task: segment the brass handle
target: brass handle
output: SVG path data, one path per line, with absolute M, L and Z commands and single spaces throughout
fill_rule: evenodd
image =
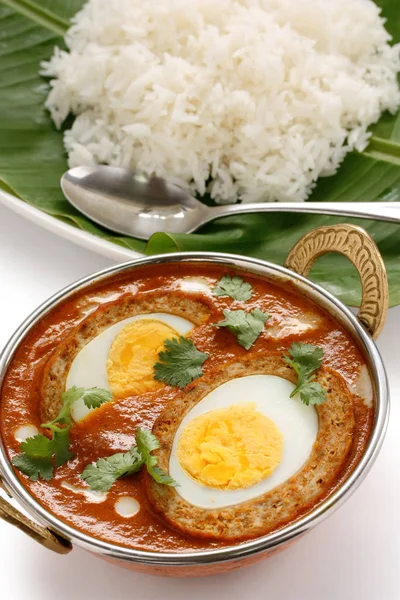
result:
M 375 243 L 369 234 L 363 228 L 353 225 L 343 224 L 317 228 L 302 237 L 291 250 L 285 261 L 285 266 L 300 275 L 307 276 L 315 260 L 320 256 L 329 252 L 337 252 L 346 256 L 356 267 L 360 276 L 362 287 L 362 300 L 358 316 L 359 320 L 364 324 L 374 339 L 378 337 L 383 327 L 387 315 L 389 295 L 388 284 L 385 266 L 381 255 Z
M 31 520 L 15 508 L 0 496 L 0 518 L 15 526 L 30 537 L 44 546 L 60 554 L 68 554 L 72 549 L 72 545 L 68 540 L 51 531 L 47 528 L 40 525 Z M 5 489 L 3 485 L 0 486 Z

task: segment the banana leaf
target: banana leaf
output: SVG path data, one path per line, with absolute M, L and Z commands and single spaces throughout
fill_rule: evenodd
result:
M 40 62 L 50 57 L 55 45 L 63 46 L 63 35 L 69 25 L 70 19 L 84 4 L 84 0 L 0 0 L 0 187 L 14 194 L 42 211 L 102 238 L 131 249 L 149 254 L 186 250 L 204 250 L 230 252 L 253 256 L 281 264 L 293 244 L 306 232 L 317 226 L 343 222 L 352 222 L 363 226 L 374 238 L 384 258 L 389 277 L 391 306 L 400 304 L 400 225 L 381 222 L 313 215 L 292 215 L 282 213 L 234 216 L 218 220 L 202 228 L 198 233 L 186 235 L 155 234 L 147 244 L 133 238 L 113 234 L 90 221 L 74 210 L 64 198 L 59 186 L 60 177 L 67 168 L 67 161 L 62 141 L 62 132 L 56 130 L 43 105 L 48 92 L 48 82 L 39 75 Z M 316 201 L 400 201 L 400 113 L 395 116 L 386 115 L 372 128 L 373 134 L 370 145 L 363 154 L 353 153 L 347 157 L 335 176 L 321 179 L 309 200 Z M 310 276 L 348 304 L 358 305 L 361 293 L 358 275 L 352 264 L 339 255 L 333 254 L 320 258 Z M 378 0 L 378 4 L 387 20 L 386 25 L 395 42 L 400 41 L 400 4 L 398 0 Z

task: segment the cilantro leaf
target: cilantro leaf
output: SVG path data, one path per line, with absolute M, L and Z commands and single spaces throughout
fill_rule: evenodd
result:
M 289 357 L 285 357 L 285 359 L 296 371 L 298 375 L 302 374 L 309 375 L 314 371 L 321 367 L 324 353 L 322 348 L 309 344 L 294 342 L 289 349 Z
M 146 455 L 154 450 L 158 449 L 160 446 L 159 440 L 151 431 L 138 427 L 135 434 L 136 443 L 139 451 L 145 460 Z
M 69 449 L 70 442 L 69 433 L 72 424 L 71 409 L 73 403 L 82 398 L 86 406 L 90 408 L 95 408 L 112 399 L 112 394 L 107 390 L 95 387 L 86 389 L 73 386 L 61 395 L 62 405 L 59 413 L 56 418 L 40 426 L 51 431 L 52 435 L 51 439 L 41 434 L 37 435 L 22 442 L 20 447 L 22 453 L 14 458 L 13 463 L 19 470 L 29 476 L 32 480 L 36 480 L 40 477 L 50 480 L 53 475 L 53 456 L 55 466 L 58 467 L 65 463 L 74 456 Z M 60 425 L 67 425 L 61 428 Z
M 78 388 L 74 386 L 61 394 L 62 405 L 59 413 L 52 421 L 42 424 L 42 427 L 52 429 L 52 425 L 57 424 L 55 423 L 70 425 L 72 422 L 70 411 L 71 411 L 72 404 L 80 398 L 81 398 L 84 388 Z
M 227 310 L 223 310 L 224 320 L 214 324 L 217 327 L 225 327 L 235 335 L 239 344 L 247 350 L 252 346 L 259 336 L 263 329 L 265 323 L 271 316 L 263 312 L 260 309 L 256 308 L 250 312 L 246 312 L 242 310 L 237 310 L 233 311 Z
M 181 336 L 177 339 L 165 340 L 165 350 L 160 352 L 158 356 L 160 360 L 154 366 L 154 378 L 170 385 L 183 388 L 193 380 L 203 375 L 202 365 L 207 359 L 209 355 L 198 350 L 190 339 Z
M 15 456 L 12 461 L 13 465 L 17 467 L 20 471 L 29 476 L 34 482 L 40 477 L 46 480 L 52 479 L 53 473 L 52 457 L 53 451 L 53 441 L 40 433 L 34 436 L 26 439 L 21 445 L 22 454 Z
M 52 435 L 51 439 L 41 434 L 36 435 L 27 439 L 21 443 L 20 448 L 22 453 L 14 458 L 12 462 L 17 468 L 27 475 L 33 480 L 37 480 L 39 476 L 44 479 L 51 479 L 53 475 L 53 470 L 52 457 L 55 456 L 55 462 L 56 468 L 66 462 L 73 456 L 69 449 L 69 427 L 63 429 L 53 426 Z
M 43 427 L 51 429 L 55 423 L 69 425 L 72 423 L 71 410 L 72 405 L 78 400 L 82 399 L 88 408 L 96 408 L 105 402 L 111 400 L 112 395 L 108 390 L 96 387 L 84 389 L 86 388 L 73 386 L 61 395 L 62 402 L 62 406 L 59 413 L 56 418 L 49 422 L 41 425 Z
M 84 388 L 79 388 L 74 386 L 62 393 L 61 397 L 62 401 L 62 406 L 60 411 L 56 418 L 51 422 L 61 424 L 59 423 L 71 424 L 72 420 L 71 413 L 70 415 L 72 405 L 81 398 L 83 391 L 84 393 Z
M 55 466 L 58 467 L 62 465 L 72 458 L 74 454 L 70 452 L 69 447 L 70 443 L 69 434 L 69 427 L 64 429 L 55 429 L 53 432 L 53 450 L 55 457 Z
M 32 458 L 47 458 L 52 456 L 53 452 L 53 444 L 52 440 L 42 434 L 38 434 L 34 436 L 27 438 L 25 441 L 21 442 L 20 448 L 23 453 L 30 456 Z
M 32 457 L 27 454 L 19 454 L 12 459 L 12 464 L 33 481 L 37 481 L 39 477 L 47 481 L 53 477 L 53 467 L 51 457 Z
M 304 404 L 309 405 L 322 404 L 326 399 L 326 392 L 319 383 L 315 382 L 313 373 L 321 367 L 323 359 L 324 353 L 323 349 L 317 346 L 295 342 L 291 346 L 288 351 L 288 355 L 284 355 L 284 360 L 294 369 L 298 376 L 298 382 L 290 397 L 294 397 L 298 392 Z
M 326 392 L 318 382 L 311 381 L 304 384 L 297 390 L 303 403 L 307 405 L 313 405 L 322 404 L 327 400 Z
M 137 445 L 132 446 L 128 452 L 124 453 L 118 453 L 105 458 L 101 458 L 94 464 L 89 464 L 84 470 L 81 477 L 89 486 L 93 491 L 105 492 L 109 490 L 115 481 L 121 477 L 133 474 L 140 470 L 144 464 L 150 475 L 159 483 L 167 485 L 178 485 L 170 476 L 157 466 L 158 458 L 151 455 L 151 452 L 159 447 L 159 440 L 149 431 L 144 429 L 138 428 L 135 435 Z
M 138 428 L 135 435 L 138 449 L 144 460 L 149 475 L 158 483 L 175 487 L 178 485 L 172 477 L 157 465 L 158 461 L 157 457 L 150 454 L 160 446 L 159 439 L 149 431 L 144 429 Z
M 146 461 L 146 467 L 149 474 L 157 483 L 174 487 L 178 487 L 179 485 L 169 474 L 164 471 L 158 466 L 154 464 L 150 464 Z M 155 456 L 150 458 L 155 459 Z
M 289 355 L 284 356 L 285 361 L 295 370 L 298 376 L 298 383 L 297 388 L 299 388 L 310 376 L 316 370 L 321 367 L 324 353 L 322 348 L 309 344 L 294 342 L 289 349 Z
M 229 275 L 224 275 L 221 279 L 213 289 L 212 291 L 215 296 L 225 297 L 229 297 L 235 300 L 245 301 L 249 300 L 252 296 L 252 286 L 248 283 L 244 281 L 241 277 L 237 276 L 232 277 Z
M 135 445 L 127 453 L 118 453 L 105 458 L 101 458 L 94 464 L 89 464 L 84 470 L 81 477 L 89 486 L 92 490 L 102 492 L 108 491 L 116 480 L 124 476 L 130 475 L 140 470 L 144 463 L 144 460 Z
M 108 390 L 100 388 L 94 387 L 87 389 L 83 389 L 83 392 L 81 396 L 85 404 L 89 408 L 98 408 L 104 403 L 109 402 L 112 398 L 112 393 Z

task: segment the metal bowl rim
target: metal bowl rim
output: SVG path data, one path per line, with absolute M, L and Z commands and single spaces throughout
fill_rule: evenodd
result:
M 99 540 L 68 525 L 48 511 L 31 496 L 16 476 L 0 438 L 0 472 L 4 483 L 11 496 L 16 499 L 33 518 L 86 550 L 112 558 L 141 564 L 169 567 L 208 564 L 237 560 L 270 550 L 290 541 L 315 526 L 340 506 L 355 490 L 366 476 L 377 456 L 382 444 L 387 425 L 389 410 L 389 389 L 385 370 L 380 354 L 368 332 L 348 308 L 324 288 L 284 267 L 262 260 L 234 254 L 211 252 L 180 252 L 153 256 L 136 259 L 112 266 L 82 278 L 60 290 L 45 301 L 25 319 L 9 340 L 0 355 L 0 389 L 8 366 L 17 348 L 30 329 L 46 314 L 62 301 L 84 288 L 121 272 L 142 266 L 175 262 L 202 262 L 247 270 L 262 276 L 276 275 L 278 279 L 292 281 L 297 287 L 301 286 L 311 292 L 311 298 L 317 305 L 321 299 L 340 314 L 345 323 L 353 329 L 370 362 L 369 367 L 375 382 L 377 399 L 375 413 L 375 422 L 368 444 L 362 457 L 349 477 L 334 493 L 299 520 L 270 534 L 235 545 L 216 549 L 179 553 L 136 550 Z

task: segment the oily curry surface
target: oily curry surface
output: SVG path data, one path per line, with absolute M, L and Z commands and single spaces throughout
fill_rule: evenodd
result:
M 290 515 L 291 520 L 298 518 L 330 494 L 348 475 L 360 459 L 368 439 L 373 419 L 372 398 L 363 358 L 349 335 L 321 309 L 308 299 L 299 295 L 290 284 L 282 285 L 245 273 L 239 273 L 252 287 L 252 297 L 245 302 L 235 301 L 234 308 L 250 310 L 257 308 L 271 315 L 260 336 L 248 351 L 241 347 L 230 331 L 212 325 L 221 320 L 223 309 L 232 309 L 232 298 L 214 296 L 211 291 L 221 277 L 230 272 L 223 268 L 186 263 L 137 268 L 109 279 L 69 298 L 43 318 L 28 334 L 17 351 L 8 370 L 1 392 L 1 436 L 11 459 L 20 452 L 20 443 L 14 434 L 22 425 L 35 425 L 40 432 L 40 423 L 56 414 L 71 362 L 87 341 L 114 322 L 131 315 L 161 312 L 170 312 L 195 323 L 188 335 L 198 350 L 209 354 L 210 359 L 203 363 L 203 377 L 181 389 L 164 385 L 152 391 L 116 399 L 101 406 L 71 428 L 71 449 L 74 458 L 55 470 L 54 478 L 49 481 L 32 481 L 17 470 L 17 475 L 29 491 L 44 507 L 75 528 L 102 540 L 126 547 L 157 551 L 184 551 L 218 547 L 233 543 L 229 538 L 203 539 L 192 533 L 190 527 L 175 526 L 173 519 L 164 519 L 144 471 L 116 481 L 105 497 L 88 494 L 80 475 L 87 465 L 117 452 L 126 452 L 132 445 L 137 427 L 160 430 L 172 406 L 181 419 L 181 406 L 202 380 L 209 383 L 222 372 L 231 370 L 233 377 L 241 377 L 240 365 L 250 363 L 260 365 L 268 358 L 284 354 L 295 341 L 316 345 L 324 349 L 324 368 L 343 385 L 352 405 L 352 425 L 343 459 L 331 479 L 310 502 L 302 501 Z M 136 499 L 140 506 L 139 512 L 131 517 L 122 516 L 115 509 L 116 500 L 126 496 Z M 250 388 L 244 401 L 252 401 Z M 285 525 L 277 519 L 276 527 Z M 189 282 L 196 282 L 191 290 Z

